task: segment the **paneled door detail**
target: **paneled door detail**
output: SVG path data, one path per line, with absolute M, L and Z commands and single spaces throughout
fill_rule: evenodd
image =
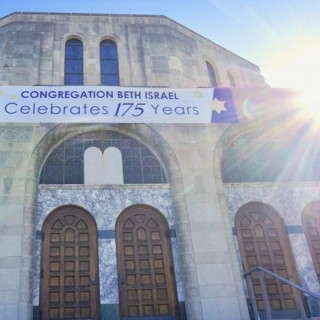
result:
M 154 316 L 156 320 L 158 316 L 171 316 L 170 319 L 177 319 L 177 302 L 170 241 L 170 234 L 168 226 L 165 220 L 157 210 L 147 206 L 135 206 L 129 208 L 122 212 L 117 221 L 116 226 L 116 235 L 120 306 L 120 313 L 122 317 L 141 317 Z
M 304 231 L 315 269 L 317 274 L 318 280 L 320 283 L 320 202 L 316 201 L 318 202 L 313 202 L 306 206 L 303 212 L 302 217 L 302 223 Z
M 236 229 L 240 251 L 245 273 L 259 266 L 261 266 L 293 282 L 299 284 L 296 270 L 294 265 L 285 227 L 277 213 L 267 206 L 260 203 L 250 203 L 240 208 L 236 215 L 235 222 Z M 264 274 L 265 282 L 270 306 L 274 317 L 277 318 L 278 311 L 284 313 L 285 311 L 289 318 L 298 315 L 298 303 L 295 291 L 292 287 L 268 275 Z M 258 308 L 263 314 L 265 310 L 260 283 L 258 277 L 258 272 L 253 273 L 253 285 Z
M 95 222 L 89 213 L 82 209 L 74 206 L 67 206 L 56 209 L 48 216 L 43 225 L 41 261 L 41 281 L 40 304 L 41 319 L 98 319 L 99 315 L 99 294 L 97 242 L 97 231 Z

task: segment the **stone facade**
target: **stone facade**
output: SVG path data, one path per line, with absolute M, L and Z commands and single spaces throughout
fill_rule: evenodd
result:
M 93 213 L 100 231 L 114 230 L 115 220 L 124 208 L 137 203 L 152 205 L 163 213 L 175 235 L 171 237 L 179 301 L 184 302 L 187 320 L 232 319 L 249 319 L 245 286 L 241 278 L 242 269 L 237 243 L 233 234 L 234 216 L 241 205 L 253 201 L 267 203 L 278 211 L 288 229 L 292 247 L 297 248 L 294 254 L 302 284 L 315 292 L 319 290 L 304 234 L 292 227 L 301 226 L 300 214 L 307 203 L 319 199 L 318 184 L 301 187 L 302 185 L 224 184 L 221 177 L 221 160 L 223 152 L 233 139 L 257 128 L 267 130 L 283 120 L 294 123 L 295 104 L 286 96 L 294 96 L 290 91 L 268 89 L 258 67 L 164 16 L 100 15 L 66 14 L 15 13 L 0 20 L 0 85 L 64 85 L 64 70 L 65 42 L 71 38 L 81 39 L 84 50 L 84 85 L 100 86 L 99 43 L 106 38 L 116 42 L 118 50 L 120 82 L 121 86 L 162 87 L 208 87 L 210 83 L 206 66 L 208 61 L 214 68 L 219 86 L 230 87 L 227 71 L 234 76 L 237 86 L 232 91 L 240 122 L 236 124 L 23 124 L 0 123 L 0 313 L 3 319 L 33 319 L 39 296 L 39 263 L 40 245 L 39 234 L 45 216 L 58 206 L 68 204 L 80 205 Z M 62 142 L 76 135 L 97 130 L 110 130 L 131 136 L 151 149 L 163 165 L 169 183 L 162 185 L 118 186 L 112 185 L 91 187 L 39 186 L 38 182 L 42 166 L 49 153 Z M 100 278 L 101 304 L 118 305 L 116 282 L 115 251 L 114 239 L 101 237 L 99 241 L 99 264 L 104 265 L 109 256 L 113 256 L 112 262 L 106 267 L 108 271 Z M 111 202 L 102 220 L 94 210 L 93 203 L 100 204 L 107 199 L 119 199 L 116 204 Z M 265 120 L 265 110 L 274 116 Z M 250 100 L 250 117 L 245 107 Z M 291 194 L 299 194 L 293 203 Z
M 163 16 L 100 15 L 40 14 L 20 14 L 16 13 L 1 19 L 0 24 L 1 54 L 0 59 L 1 72 L 0 77 L 0 84 L 7 85 L 60 85 L 64 83 L 64 54 L 65 42 L 72 37 L 83 41 L 84 49 L 84 85 L 91 85 L 95 86 L 100 84 L 99 53 L 99 43 L 106 38 L 116 41 L 119 56 L 120 82 L 121 86 L 191 87 L 205 87 L 210 85 L 205 62 L 210 62 L 215 69 L 217 80 L 220 86 L 229 86 L 227 71 L 231 72 L 236 82 L 238 87 L 261 86 L 266 86 L 257 66 L 251 63 L 171 20 Z

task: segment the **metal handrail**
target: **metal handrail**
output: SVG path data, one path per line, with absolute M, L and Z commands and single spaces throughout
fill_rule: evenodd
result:
M 262 291 L 263 299 L 265 307 L 266 317 L 267 320 L 272 320 L 271 307 L 270 309 L 269 301 L 267 297 L 267 292 L 265 286 L 264 280 L 262 274 L 262 272 L 266 273 L 298 290 L 297 295 L 299 307 L 302 317 L 302 319 L 307 319 L 303 303 L 301 297 L 301 292 L 303 292 L 319 300 L 320 300 L 320 295 L 314 293 L 300 286 L 295 283 L 288 280 L 266 269 L 261 266 L 257 266 L 257 267 L 244 274 L 242 277 L 246 279 L 248 276 L 248 283 L 253 309 L 255 319 L 259 319 L 259 314 L 255 298 L 251 277 L 252 273 L 257 272 L 259 273 L 259 279 Z

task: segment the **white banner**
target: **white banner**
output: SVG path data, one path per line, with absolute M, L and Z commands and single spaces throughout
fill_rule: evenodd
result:
M 43 122 L 66 123 L 211 123 L 212 111 L 220 108 L 220 112 L 225 109 L 218 100 L 213 102 L 213 88 L 175 89 L 153 88 L 111 87 L 97 86 L 92 87 L 86 86 L 0 86 L 0 122 L 19 122 L 38 123 Z

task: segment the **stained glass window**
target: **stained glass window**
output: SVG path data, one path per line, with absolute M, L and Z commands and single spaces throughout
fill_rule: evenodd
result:
M 131 184 L 133 183 L 142 184 L 143 182 L 142 168 L 141 163 L 139 158 L 133 157 L 127 157 L 123 162 L 124 183 Z
M 40 183 L 45 184 L 84 184 L 84 153 L 87 148 L 92 147 L 100 148 L 101 154 L 109 147 L 115 147 L 119 149 L 122 155 L 122 162 L 124 179 L 124 183 L 129 184 L 135 184 L 166 183 L 166 179 L 161 164 L 155 155 L 144 145 L 140 142 L 128 136 L 112 131 L 96 131 L 76 136 L 59 145 L 49 156 L 44 165 L 41 174 Z
M 304 171 L 303 177 L 295 168 L 293 159 L 294 143 L 285 139 L 270 139 L 258 136 L 248 136 L 240 138 L 230 144 L 228 149 L 225 150 L 221 161 L 222 178 L 224 182 L 265 182 L 288 181 L 300 181 L 308 179 Z
M 63 183 L 63 160 L 58 156 L 53 155 L 46 161 L 46 166 L 43 168 L 42 173 L 42 183 L 59 184 Z
M 155 157 L 151 156 L 146 158 L 143 161 L 143 174 L 145 181 L 143 182 L 147 183 L 151 183 L 154 181 L 160 180 L 161 178 L 161 167 L 159 162 Z
M 116 86 L 120 85 L 119 77 L 118 60 L 117 47 L 114 41 L 109 40 L 105 40 L 100 43 L 100 62 L 101 80 L 101 84 L 105 85 Z
M 83 183 L 83 162 L 81 158 L 77 157 L 69 157 L 71 158 L 67 158 L 64 165 L 65 179 L 64 183 L 69 184 L 79 184 Z
M 76 39 L 72 39 L 67 41 L 65 47 L 65 74 L 64 85 L 83 85 L 83 46 L 81 41 Z

